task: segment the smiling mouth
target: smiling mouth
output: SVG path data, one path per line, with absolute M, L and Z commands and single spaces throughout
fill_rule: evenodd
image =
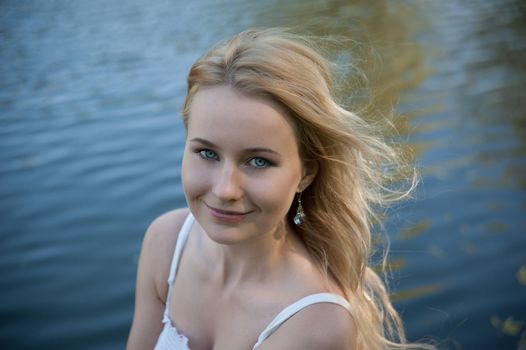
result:
M 240 211 L 226 210 L 213 207 L 212 207 L 205 203 L 205 205 L 208 209 L 212 216 L 216 218 L 221 220 L 232 221 L 236 221 L 240 220 L 245 216 L 250 213 L 251 213 L 251 211 L 247 211 L 247 212 Z

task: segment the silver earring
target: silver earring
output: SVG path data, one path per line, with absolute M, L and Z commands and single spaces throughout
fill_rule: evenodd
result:
M 301 203 L 301 196 L 302 192 L 299 192 L 298 199 L 298 203 L 296 213 L 293 219 L 294 223 L 299 226 L 300 225 L 305 222 L 306 216 Z

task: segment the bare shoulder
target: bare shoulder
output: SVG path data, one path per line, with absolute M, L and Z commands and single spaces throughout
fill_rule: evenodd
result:
M 169 272 L 171 259 L 179 231 L 188 213 L 187 209 L 180 209 L 165 214 L 156 219 L 149 227 L 144 238 L 141 250 L 137 275 L 134 316 L 128 340 L 127 349 L 152 349 L 161 331 L 162 325 L 162 317 L 168 288 L 166 283 Z
M 312 349 L 341 350 L 354 350 L 356 341 L 355 336 L 355 324 L 352 317 L 347 309 L 337 304 L 325 303 L 320 303 L 311 305 L 302 310 L 288 320 L 271 336 L 262 344 L 261 349 L 283 349 L 298 349 L 308 350 Z
M 158 217 L 151 223 L 146 232 L 143 242 L 141 252 L 141 259 L 147 265 L 153 267 L 152 275 L 155 276 L 155 283 L 160 296 L 165 295 L 166 281 L 169 271 L 171 261 L 179 232 L 189 212 L 188 208 L 183 208 L 170 211 Z
M 188 208 L 183 208 L 179 209 L 176 209 L 163 214 L 154 220 L 147 229 L 145 237 L 145 241 L 149 243 L 155 243 L 159 241 L 163 241 L 166 239 L 172 239 L 177 238 L 177 234 L 184 222 L 189 212 Z

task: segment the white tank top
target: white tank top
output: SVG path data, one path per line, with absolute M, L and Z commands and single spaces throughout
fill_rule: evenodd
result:
M 194 221 L 191 212 L 186 219 L 179 233 L 175 248 L 168 280 L 168 293 L 162 322 L 164 326 L 156 344 L 154 350 L 191 350 L 188 346 L 188 339 L 177 331 L 171 320 L 169 313 L 170 302 L 172 293 L 172 287 L 183 250 Z M 252 349 L 254 350 L 287 320 L 306 307 L 313 304 L 320 303 L 331 303 L 341 305 L 350 312 L 351 308 L 347 300 L 338 295 L 329 293 L 319 293 L 309 295 L 295 302 L 282 310 L 260 334 L 256 343 Z

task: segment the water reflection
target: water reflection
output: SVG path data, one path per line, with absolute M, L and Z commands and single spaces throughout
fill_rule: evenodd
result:
M 375 1 L 350 1 L 288 1 L 286 6 L 278 11 L 270 11 L 273 17 L 265 17 L 260 21 L 266 25 L 288 26 L 322 37 L 334 37 L 342 42 L 337 48 L 327 48 L 333 58 L 339 58 L 339 63 L 350 64 L 356 68 L 339 81 L 342 85 L 341 89 L 342 99 L 347 101 L 349 108 L 359 111 L 368 118 L 380 118 L 391 115 L 394 105 L 400 100 L 400 94 L 417 86 L 425 79 L 427 71 L 421 47 L 413 39 L 413 35 L 422 23 L 418 23 L 418 8 L 411 5 L 379 0 Z M 404 118 L 399 117 L 396 121 L 399 131 L 408 131 Z M 345 63 L 345 57 L 350 60 Z

